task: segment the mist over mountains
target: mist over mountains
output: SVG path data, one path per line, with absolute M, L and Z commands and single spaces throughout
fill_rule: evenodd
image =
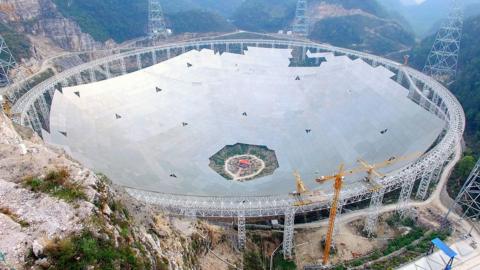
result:
M 416 3 L 419 1 L 413 0 L 383 0 L 378 2 L 380 3 L 387 9 L 398 13 L 404 17 L 418 37 L 424 37 L 435 32 L 438 28 L 442 20 L 447 17 L 448 13 L 451 8 L 452 0 L 426 0 L 421 3 Z M 466 0 L 461 2 L 465 10 L 465 16 L 469 17 L 480 14 L 480 0 Z

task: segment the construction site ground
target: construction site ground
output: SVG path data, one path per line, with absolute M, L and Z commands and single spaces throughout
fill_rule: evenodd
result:
M 332 257 L 332 262 L 335 263 L 348 261 L 357 257 L 361 257 L 367 255 L 375 249 L 384 246 L 389 238 L 396 234 L 382 221 L 389 213 L 393 213 L 398 208 L 398 204 L 390 204 L 382 207 L 380 211 L 381 217 L 378 227 L 377 238 L 371 239 L 366 238 L 357 230 L 362 226 L 366 215 L 365 211 L 356 211 L 343 214 L 337 218 L 338 233 L 335 238 L 338 248 L 338 253 Z M 446 183 L 454 166 L 461 156 L 461 147 L 459 144 L 456 149 L 453 161 L 448 164 L 444 170 L 442 176 L 435 189 L 428 199 L 424 201 L 412 201 L 408 208 L 413 211 L 415 217 L 419 217 L 417 222 L 428 228 L 438 228 L 441 222 L 452 202 L 446 191 Z M 320 242 L 325 235 L 328 220 L 324 219 L 316 222 L 295 225 L 296 230 L 295 243 L 295 250 L 297 266 L 302 269 L 304 265 L 320 264 L 323 253 Z M 453 212 L 449 214 L 449 219 L 452 224 L 453 233 L 446 243 L 451 244 L 468 237 L 468 241 L 479 243 L 480 239 L 480 233 L 474 228 L 469 236 L 465 236 L 470 232 L 472 225 L 464 219 L 461 219 L 457 213 Z M 462 262 L 458 269 L 475 269 L 471 268 L 480 264 L 477 260 L 480 256 L 480 249 L 476 249 L 474 254 L 469 257 L 471 261 Z

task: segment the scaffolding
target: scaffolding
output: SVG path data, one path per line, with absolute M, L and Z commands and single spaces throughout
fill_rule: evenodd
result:
M 459 0 L 452 0 L 452 8 L 446 20 L 442 25 L 436 36 L 434 43 L 430 52 L 423 70 L 424 73 L 448 85 L 455 79 L 458 61 L 463 25 L 463 10 Z
M 296 9 L 295 18 L 293 26 L 293 34 L 303 37 L 307 37 L 309 33 L 309 22 L 308 18 L 307 9 L 308 5 L 307 0 L 298 0 L 297 3 Z
M 162 38 L 160 37 L 166 38 L 168 34 L 167 30 L 164 16 L 162 8 L 159 0 L 149 0 L 148 3 L 148 37 L 152 39 Z

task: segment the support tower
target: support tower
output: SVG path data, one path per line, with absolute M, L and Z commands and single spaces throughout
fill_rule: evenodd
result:
M 10 71 L 15 67 L 16 63 L 5 41 L 1 35 L 0 36 L 0 87 L 4 87 L 10 84 L 11 82 L 9 75 Z
M 293 33 L 296 35 L 303 37 L 307 37 L 309 33 L 309 25 L 307 11 L 307 0 L 298 0 L 296 9 L 295 18 L 293 26 Z
M 456 198 L 454 203 L 450 208 L 445 219 L 447 219 L 450 212 L 455 209 L 457 205 L 461 208 L 462 214 L 461 213 L 462 218 L 473 219 L 480 220 L 480 159 L 479 159 L 473 169 L 459 193 Z
M 462 5 L 460 4 L 460 0 L 452 0 L 452 8 L 446 21 L 442 25 L 437 35 L 431 50 L 428 56 L 427 61 L 423 70 L 424 73 L 448 85 L 455 79 L 461 40 L 463 25 L 463 16 Z
M 164 16 L 162 8 L 159 0 L 148 0 L 148 34 L 149 38 L 154 39 L 161 37 L 165 38 L 168 35 Z

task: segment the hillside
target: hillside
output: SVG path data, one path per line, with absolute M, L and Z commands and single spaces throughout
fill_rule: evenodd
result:
M 144 36 L 147 28 L 147 0 L 130 1 L 122 0 L 99 1 L 95 0 L 54 0 L 60 12 L 65 16 L 77 22 L 82 30 L 90 35 L 99 41 L 105 41 L 111 39 L 117 42 L 122 42 L 131 39 Z M 218 10 L 228 14 L 230 12 L 227 7 L 235 7 L 224 4 L 215 7 L 211 0 L 197 1 L 193 4 L 186 0 L 176 1 L 169 0 L 164 2 L 167 26 L 173 29 L 174 33 L 195 32 L 221 32 L 232 31 L 233 27 L 229 24 L 225 18 L 217 13 Z M 232 0 L 227 2 L 236 2 Z
M 449 191 L 453 197 L 457 193 L 473 167 L 477 158 L 480 157 L 480 47 L 477 46 L 480 42 L 480 15 L 466 20 L 464 26 L 464 32 L 462 40 L 459 59 L 458 72 L 456 80 L 449 88 L 461 103 L 465 111 L 467 123 L 464 137 L 467 145 L 467 149 L 463 158 L 452 175 Z M 414 49 L 411 53 L 412 65 L 416 68 L 421 70 L 434 40 L 434 35 L 426 38 L 418 45 Z
M 330 0 L 328 1 L 316 1 L 310 2 L 313 6 L 310 16 L 313 22 L 310 38 L 318 41 L 330 43 L 334 45 L 346 47 L 358 50 L 367 51 L 379 54 L 386 54 L 407 49 L 414 44 L 414 35 L 401 23 L 398 15 L 387 12 L 378 2 L 373 0 L 363 1 L 346 1 Z
M 428 0 L 418 5 L 412 3 L 403 5 L 402 0 L 383 0 L 379 2 L 386 8 L 390 10 L 394 10 L 402 15 L 412 27 L 417 35 L 423 37 L 427 36 L 433 33 L 438 29 L 439 23 L 442 20 L 447 16 L 451 6 L 451 0 Z M 465 0 L 461 2 L 464 7 L 466 17 L 474 16 L 480 14 L 480 0 Z
M 32 56 L 31 49 L 31 43 L 28 38 L 24 35 L 15 31 L 6 25 L 0 22 L 0 35 L 4 38 L 7 45 L 10 49 L 15 59 L 27 59 Z
M 189 10 L 187 11 L 182 11 L 172 14 L 167 15 L 168 20 L 174 33 L 178 34 L 188 32 L 202 33 L 211 32 L 231 32 L 236 28 L 231 24 L 222 16 L 218 14 L 203 10 Z
M 232 18 L 234 25 L 243 30 L 259 32 L 276 32 L 280 30 L 287 29 L 290 25 L 295 15 L 296 0 L 245 0 L 235 12 Z
M 63 15 L 76 21 L 84 32 L 88 33 L 98 41 L 105 41 L 111 38 L 116 41 L 119 42 L 141 36 L 145 33 L 147 21 L 147 0 L 132 1 L 118 0 L 103 1 L 91 0 L 53 0 L 59 10 Z
M 389 13 L 375 0 L 358 1 L 352 0 L 314 0 L 309 2 L 309 12 L 311 33 L 309 37 L 313 40 L 370 52 L 385 54 L 409 48 L 414 42 L 414 36 L 399 21 L 404 20 L 397 14 Z M 282 0 L 278 1 L 268 0 L 245 0 L 232 17 L 234 25 L 243 30 L 263 32 L 275 32 L 290 29 L 295 15 L 296 0 Z
M 224 17 L 231 17 L 244 0 L 224 0 L 220 1 L 216 0 L 161 0 L 161 2 L 163 9 L 167 14 L 171 14 L 183 11 L 196 10 L 205 10 L 217 13 Z

